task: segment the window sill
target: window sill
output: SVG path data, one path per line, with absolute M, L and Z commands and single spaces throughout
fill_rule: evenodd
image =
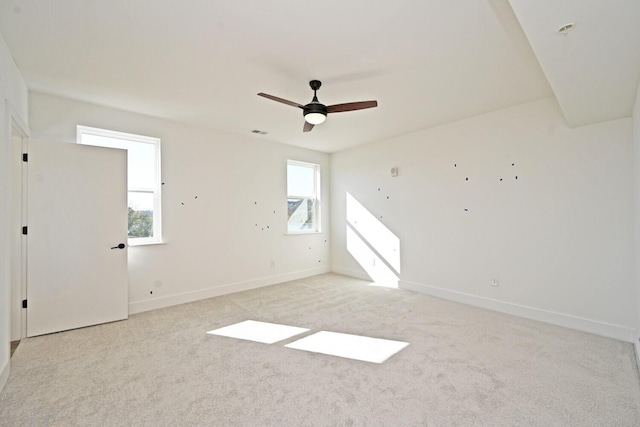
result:
M 128 243 L 128 247 L 135 247 L 148 246 L 161 245 L 165 245 L 168 243 L 164 241 L 148 241 L 146 242 L 134 242 L 136 243 L 130 242 Z
M 287 235 L 299 235 L 318 234 L 322 234 L 322 231 L 288 231 L 284 234 Z

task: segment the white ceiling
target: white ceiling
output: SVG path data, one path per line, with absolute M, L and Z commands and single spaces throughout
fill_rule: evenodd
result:
M 322 151 L 331 152 L 554 95 L 572 125 L 630 116 L 640 74 L 639 0 L 512 0 L 518 20 L 507 0 L 401 0 L 397 1 L 331 0 L 313 3 L 296 0 L 92 0 L 0 0 L 0 29 L 30 89 L 155 116 Z M 377 99 L 379 108 L 334 114 L 310 133 L 302 133 L 303 120 L 301 110 L 256 96 L 259 91 L 305 104 L 311 100 L 310 79 L 324 82 L 317 96 L 325 105 Z M 554 31 L 567 21 L 576 21 L 576 30 L 564 37 Z M 250 133 L 255 128 L 269 133 L 260 136 Z
M 510 0 L 514 10 L 547 77 L 569 125 L 578 126 L 631 116 L 640 77 L 640 0 L 514 0 Z M 574 29 L 565 36 L 558 34 L 556 30 L 567 23 L 575 23 Z

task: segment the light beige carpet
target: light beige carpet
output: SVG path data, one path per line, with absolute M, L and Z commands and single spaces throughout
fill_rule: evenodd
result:
M 11 375 L 0 397 L 0 425 L 5 426 L 218 426 L 640 426 L 640 383 L 631 344 L 424 296 L 406 291 L 373 287 L 366 282 L 328 274 L 132 316 L 126 321 L 23 340 L 12 359 Z M 210 330 L 249 319 L 309 328 L 309 334 L 323 330 L 410 342 L 408 346 L 381 365 L 285 348 L 295 338 L 271 345 L 205 334 Z

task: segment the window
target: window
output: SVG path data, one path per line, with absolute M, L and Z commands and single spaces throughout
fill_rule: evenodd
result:
M 320 190 L 320 174 L 319 165 L 290 160 L 287 160 L 287 166 L 288 220 L 288 233 L 307 233 L 320 232 L 320 202 L 319 198 Z
M 160 139 L 156 138 L 82 126 L 77 126 L 77 143 L 82 144 L 113 148 L 126 149 L 128 153 L 128 235 L 129 245 L 160 243 L 161 239 L 160 154 Z

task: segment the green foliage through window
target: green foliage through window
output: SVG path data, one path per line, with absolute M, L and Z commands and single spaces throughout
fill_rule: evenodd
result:
M 153 211 L 137 211 L 128 206 L 128 237 L 134 238 L 145 237 L 153 237 Z

